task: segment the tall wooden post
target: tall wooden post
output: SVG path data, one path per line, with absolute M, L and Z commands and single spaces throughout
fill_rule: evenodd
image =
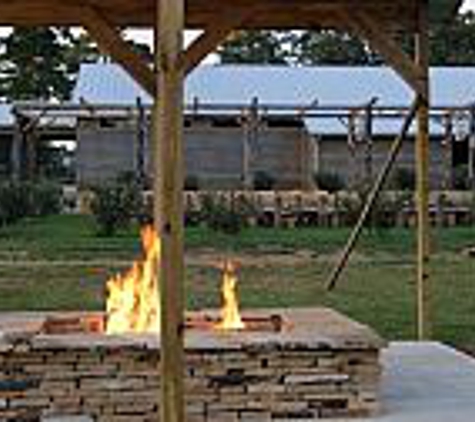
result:
M 184 7 L 184 0 L 157 0 L 157 13 L 155 37 L 156 41 L 156 72 L 157 90 L 155 98 L 153 133 L 154 168 L 155 219 L 161 240 L 160 267 L 159 271 L 161 294 L 161 398 L 160 410 L 162 422 L 184 422 L 184 346 L 183 342 L 184 316 L 184 303 L 183 202 L 182 196 L 183 186 L 183 85 L 184 73 L 182 67 L 181 54 L 183 49 Z
M 364 116 L 364 125 L 365 159 L 365 190 L 369 191 L 373 183 L 373 107 L 377 99 L 373 98 L 365 107 Z
M 447 112 L 447 114 L 445 117 L 445 131 L 444 138 L 442 142 L 443 157 L 444 173 L 444 177 L 441 184 L 441 188 L 449 191 L 452 187 L 452 159 L 453 137 L 453 123 L 452 116 L 451 112 Z
M 21 117 L 17 114 L 15 114 L 14 134 L 13 135 L 10 154 L 10 171 L 12 178 L 17 179 L 21 178 L 21 172 L 22 138 L 22 132 L 20 120 Z
M 419 4 L 418 31 L 415 37 L 416 63 L 418 70 L 418 94 L 420 106 L 417 115 L 417 134 L 415 155 L 416 159 L 417 181 L 416 197 L 417 201 L 417 329 L 418 340 L 424 340 L 431 337 L 431 325 L 429 279 L 428 267 L 429 263 L 430 247 L 429 196 L 429 167 L 430 157 L 429 134 L 429 61 L 428 28 L 428 0 L 422 0 Z
M 468 141 L 468 176 L 470 189 L 475 192 L 475 104 L 472 104 L 470 108 L 470 127 Z
M 245 132 L 244 130 L 243 149 L 243 181 L 244 189 L 247 190 L 252 189 L 253 181 L 252 168 L 254 163 L 253 162 L 256 152 L 255 150 L 258 138 L 259 122 L 259 101 L 257 97 L 254 97 L 248 111 L 244 124 Z

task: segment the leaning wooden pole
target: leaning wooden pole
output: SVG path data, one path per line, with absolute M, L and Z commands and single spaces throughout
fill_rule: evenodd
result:
M 400 151 L 404 141 L 416 115 L 419 105 L 417 97 L 405 119 L 398 135 L 391 146 L 388 156 L 378 175 L 374 184 L 370 191 L 357 222 L 338 260 L 336 265 L 329 278 L 326 285 L 327 290 L 334 290 L 339 279 L 348 262 L 362 232 L 365 224 L 381 192 Z
M 182 199 L 183 179 L 183 126 L 182 122 L 183 102 L 183 84 L 184 74 L 180 58 L 183 50 L 184 0 L 157 0 L 156 36 L 156 64 L 157 91 L 155 95 L 154 121 L 153 128 L 155 217 L 158 232 L 161 238 L 160 267 L 159 271 L 161 296 L 161 337 L 160 422 L 184 422 L 184 346 L 183 342 L 184 312 L 184 296 L 183 207 Z
M 431 335 L 431 324 L 429 278 L 428 268 L 429 264 L 430 250 L 429 193 L 429 165 L 430 159 L 429 136 L 429 55 L 428 28 L 428 0 L 421 0 L 419 10 L 418 29 L 415 38 L 415 59 L 419 74 L 418 89 L 417 93 L 420 105 L 417 115 L 417 136 L 415 149 L 417 177 L 416 199 L 417 203 L 417 335 L 419 340 L 429 339 Z

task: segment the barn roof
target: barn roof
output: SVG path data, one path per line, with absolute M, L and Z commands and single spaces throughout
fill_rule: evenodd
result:
M 185 94 L 185 103 L 190 104 L 197 100 L 201 103 L 249 105 L 256 96 L 262 104 L 310 105 L 316 100 L 323 105 L 360 106 L 374 97 L 378 97 L 378 105 L 391 107 L 406 106 L 411 102 L 413 95 L 410 89 L 389 67 L 341 66 L 297 67 L 273 66 L 204 65 L 197 68 L 186 81 Z M 73 96 L 73 102 L 85 101 L 92 104 L 107 104 L 130 105 L 136 102 L 137 97 L 141 97 L 145 103 L 151 103 L 151 98 L 128 75 L 120 66 L 110 63 L 82 64 Z M 431 82 L 432 104 L 437 107 L 448 106 L 462 106 L 475 101 L 475 67 L 436 67 L 431 69 Z
M 407 107 L 411 102 L 414 94 L 389 67 L 353 67 L 345 66 L 297 67 L 275 66 L 238 66 L 206 65 L 198 68 L 187 79 L 185 90 L 185 103 L 189 106 L 195 104 L 249 106 L 255 97 L 264 105 L 309 106 L 317 100 L 319 105 L 330 107 L 360 107 L 374 97 L 378 98 L 377 105 L 383 107 Z M 82 66 L 73 96 L 73 103 L 85 102 L 94 105 L 117 105 L 130 106 L 135 104 L 137 97 L 141 97 L 144 103 L 151 104 L 151 98 L 116 64 L 87 64 Z M 431 83 L 432 105 L 436 107 L 456 107 L 467 106 L 475 101 L 475 67 L 439 67 L 431 69 Z M 346 132 L 345 126 L 336 118 L 320 119 L 305 119 L 309 130 L 321 134 Z M 401 125 L 398 119 L 376 119 L 375 133 L 396 133 Z M 434 126 L 433 132 L 441 133 L 443 127 L 439 124 Z
M 0 103 L 0 127 L 11 127 L 14 123 L 14 118 L 12 112 L 12 106 L 9 104 L 4 103 Z

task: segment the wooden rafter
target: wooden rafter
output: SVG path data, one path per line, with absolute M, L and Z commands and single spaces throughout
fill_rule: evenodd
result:
M 204 31 L 183 53 L 181 58 L 182 64 L 185 74 L 189 73 L 207 57 L 210 53 L 214 51 L 219 44 L 231 33 L 234 27 L 233 23 L 227 21 L 226 23 L 212 27 Z
M 274 0 L 234 0 L 230 3 L 219 0 L 188 0 L 187 4 L 186 27 L 190 29 L 199 29 L 208 28 L 217 23 L 222 11 L 235 13 L 257 7 L 259 12 L 241 24 L 241 28 L 286 28 L 293 29 L 313 28 L 320 25 L 327 26 L 328 13 L 341 6 L 353 9 L 363 8 L 373 15 L 387 28 L 414 27 L 418 0 L 294 0 L 290 1 Z M 86 4 L 97 9 L 112 22 L 119 26 L 140 27 L 152 28 L 155 8 L 155 0 L 86 0 L 15 0 L 0 2 L 0 25 L 82 25 L 81 11 Z M 457 0 L 452 0 L 455 6 Z
M 100 49 L 107 53 L 127 71 L 133 79 L 139 83 L 152 97 L 155 92 L 155 75 L 151 68 L 144 59 L 133 50 L 131 46 L 124 41 L 120 32 L 98 11 L 88 6 L 83 13 L 83 24 L 97 43 Z
M 368 42 L 372 48 L 380 54 L 390 66 L 394 68 L 397 72 L 409 85 L 415 92 L 421 93 L 425 90 L 420 81 L 420 73 L 419 69 L 414 62 L 388 34 L 372 15 L 370 15 L 364 11 L 356 9 L 351 11 L 346 8 L 342 8 L 340 12 L 342 22 L 347 25 L 349 29 L 353 31 Z

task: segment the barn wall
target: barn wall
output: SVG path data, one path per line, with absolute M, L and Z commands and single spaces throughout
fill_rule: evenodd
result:
M 319 141 L 318 146 L 319 155 L 318 160 L 318 171 L 336 173 L 343 177 L 347 184 L 354 186 L 363 181 L 365 176 L 365 159 L 366 153 L 364 144 L 358 144 L 351 150 L 345 140 L 327 138 Z M 432 188 L 440 188 L 444 174 L 443 154 L 440 141 L 434 139 L 430 145 L 430 177 Z M 373 142 L 372 156 L 373 168 L 373 177 L 379 172 L 388 155 L 393 139 L 380 139 Z M 408 140 L 403 145 L 396 162 L 395 168 L 401 168 L 414 169 L 414 144 L 413 140 Z
M 245 135 L 243 129 L 238 126 L 222 127 L 201 123 L 185 128 L 185 156 L 186 174 L 197 177 L 201 186 L 216 188 L 241 187 L 243 179 L 243 152 Z M 124 171 L 131 171 L 136 168 L 137 154 L 136 128 L 131 125 L 122 124 L 115 127 L 102 127 L 96 122 L 87 121 L 78 125 L 77 173 L 78 181 L 82 184 L 91 184 L 109 179 Z M 289 188 L 304 188 L 310 178 L 310 166 L 311 156 L 308 151 L 309 138 L 301 127 L 270 127 L 260 129 L 257 139 L 251 147 L 250 172 L 264 171 L 276 179 L 278 187 Z
M 77 178 L 80 183 L 84 185 L 96 183 L 113 178 L 122 172 L 132 171 L 135 167 L 135 137 L 133 129 L 122 128 L 98 129 L 92 126 L 82 126 L 78 131 L 78 141 L 76 155 L 76 166 Z

